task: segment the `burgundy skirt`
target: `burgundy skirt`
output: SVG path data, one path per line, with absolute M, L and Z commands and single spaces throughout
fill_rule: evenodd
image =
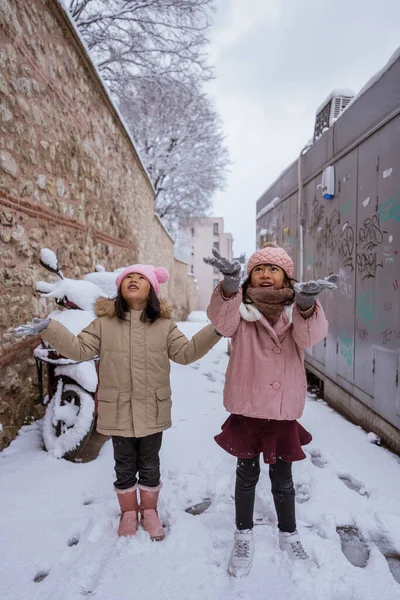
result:
M 214 437 L 218 445 L 232 455 L 239 458 L 252 458 L 262 453 L 266 464 L 275 464 L 277 459 L 287 462 L 303 460 L 306 456 L 301 447 L 312 441 L 312 435 L 302 427 L 296 420 L 288 421 L 273 420 L 247 417 L 242 415 L 231 414 L 222 426 L 222 432 Z

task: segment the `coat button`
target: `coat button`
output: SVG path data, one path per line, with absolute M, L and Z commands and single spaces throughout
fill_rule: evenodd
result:
M 273 350 L 275 354 L 280 354 L 281 352 L 281 348 L 280 348 L 277 346 L 276 345 L 273 349 Z
M 281 386 L 279 382 L 275 381 L 272 385 L 273 389 L 278 390 Z

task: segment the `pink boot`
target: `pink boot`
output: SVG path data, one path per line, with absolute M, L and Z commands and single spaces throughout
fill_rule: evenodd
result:
M 160 482 L 160 485 L 154 488 L 139 485 L 140 493 L 140 503 L 141 523 L 143 527 L 153 541 L 159 541 L 163 540 L 165 536 L 161 521 L 160 521 L 157 510 L 157 506 L 159 494 L 162 485 Z
M 115 488 L 121 511 L 120 521 L 118 531 L 118 536 L 133 536 L 136 534 L 138 526 L 138 513 L 139 509 L 137 497 L 137 485 L 134 486 L 125 490 L 119 490 Z

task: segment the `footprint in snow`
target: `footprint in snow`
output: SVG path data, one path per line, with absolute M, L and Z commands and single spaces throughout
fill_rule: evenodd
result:
M 79 541 L 79 536 L 74 536 L 70 538 L 67 543 L 68 543 L 68 546 L 71 547 L 78 545 Z
M 388 564 L 390 570 L 396 582 L 400 584 L 400 555 L 395 549 L 390 541 L 385 537 L 381 534 L 371 536 L 372 540 L 376 545 L 386 560 Z
M 33 580 L 36 583 L 38 583 L 42 581 L 49 575 L 49 571 L 39 571 L 36 575 Z
M 323 468 L 327 465 L 327 461 L 324 459 L 318 450 L 311 450 L 310 453 L 310 459 L 313 465 L 319 468 Z
M 349 562 L 355 567 L 364 568 L 367 564 L 370 554 L 370 550 L 367 542 L 358 528 L 354 526 L 338 526 L 336 529 L 341 541 L 341 548 L 343 553 Z
M 350 489 L 354 491 L 355 491 L 362 496 L 368 497 L 369 496 L 364 486 L 357 480 L 350 475 L 345 473 L 341 473 L 343 474 L 338 474 L 338 478 Z
M 213 373 L 204 373 L 204 375 L 208 380 L 212 382 L 216 382 L 216 380 Z
M 301 504 L 306 502 L 309 501 L 310 497 L 310 485 L 306 483 L 296 483 L 295 486 L 295 490 L 296 494 L 295 498 L 296 502 Z
M 199 363 L 195 363 L 189 366 L 191 367 L 191 368 L 195 370 L 198 370 L 200 366 L 200 364 Z

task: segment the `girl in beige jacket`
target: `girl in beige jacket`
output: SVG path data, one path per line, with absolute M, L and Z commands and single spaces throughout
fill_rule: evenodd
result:
M 135 264 L 125 269 L 117 278 L 117 297 L 113 300 L 101 298 L 97 301 L 95 310 L 97 318 L 76 337 L 58 321 L 47 319 L 34 319 L 32 323 L 16 328 L 20 335 L 41 333 L 42 338 L 48 342 L 62 355 L 76 361 L 85 361 L 99 355 L 98 421 L 97 426 L 98 433 L 112 436 L 116 476 L 114 484 L 121 510 L 118 534 L 122 536 L 136 535 L 139 511 L 141 516 L 141 524 L 153 540 L 162 540 L 165 534 L 157 512 L 159 491 L 161 487 L 159 454 L 163 431 L 171 427 L 170 360 L 182 364 L 190 364 L 203 356 L 221 339 L 212 326 L 208 324 L 189 341 L 177 327 L 172 319 L 170 306 L 158 298 L 159 284 L 168 280 L 168 273 L 162 266 L 155 269 L 151 265 Z M 140 492 L 140 505 L 137 496 L 137 488 Z

